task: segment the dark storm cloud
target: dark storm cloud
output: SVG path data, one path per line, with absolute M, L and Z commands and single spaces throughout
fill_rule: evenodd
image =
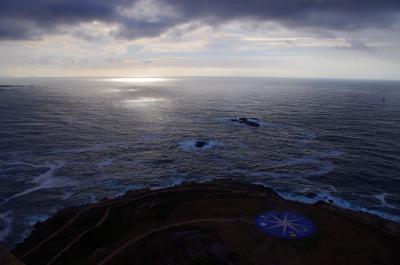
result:
M 115 3 L 120 4 L 125 4 L 129 1 L 112 1 L 90 0 L 0 0 L 0 39 L 31 39 L 36 38 L 44 34 L 55 32 L 60 26 L 71 25 L 85 21 L 98 20 L 111 22 L 118 18 L 115 9 Z
M 137 0 L 20 0 L 0 0 L 0 39 L 34 39 L 46 34 L 57 33 L 61 27 L 73 25 L 94 20 L 109 23 L 115 23 L 120 26 L 120 30 L 114 33 L 117 37 L 134 38 L 145 36 L 155 36 L 178 24 L 194 20 L 200 20 L 206 23 L 213 25 L 236 19 L 242 18 L 263 21 L 274 21 L 293 28 L 315 28 L 331 30 L 349 30 L 378 27 L 390 27 L 398 21 L 400 8 L 400 0 L 288 0 L 284 1 L 270 0 L 154 0 L 153 3 L 163 3 L 159 7 L 161 13 L 166 5 L 172 7 L 176 14 L 168 17 L 162 17 L 158 20 L 147 20 L 121 14 L 121 10 L 134 4 Z

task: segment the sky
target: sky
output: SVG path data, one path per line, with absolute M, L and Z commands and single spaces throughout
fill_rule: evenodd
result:
M 0 0 L 0 76 L 27 77 L 64 77 L 68 76 L 125 77 L 199 76 L 250 76 L 372 79 L 400 80 L 400 0 L 112 0 Z

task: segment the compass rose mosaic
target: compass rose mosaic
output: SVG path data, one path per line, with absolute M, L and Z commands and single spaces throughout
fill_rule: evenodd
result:
M 316 227 L 312 220 L 299 214 L 293 212 L 283 211 L 270 211 L 263 213 L 256 218 L 256 223 L 259 228 L 267 234 L 276 237 L 287 239 L 298 239 L 307 237 L 311 235 L 316 232 Z

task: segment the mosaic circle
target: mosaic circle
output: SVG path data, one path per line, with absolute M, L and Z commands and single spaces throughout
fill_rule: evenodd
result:
M 284 211 L 269 211 L 257 216 L 256 221 L 257 226 L 264 232 L 269 235 L 276 237 L 287 239 L 299 239 L 304 238 L 310 236 L 315 233 L 316 227 L 313 221 L 306 217 L 300 214 L 292 212 Z

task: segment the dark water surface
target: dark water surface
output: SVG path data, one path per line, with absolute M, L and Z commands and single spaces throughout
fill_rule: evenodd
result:
M 388 219 L 400 221 L 400 83 L 389 82 L 246 78 L 176 78 L 163 80 L 157 79 L 115 80 L 95 79 L 0 79 L 0 179 L 0 242 L 11 247 L 28 235 L 34 223 L 45 219 L 62 207 L 87 203 L 122 194 L 128 190 L 146 187 L 159 188 L 178 184 L 187 181 L 206 181 L 219 178 L 239 179 L 270 186 L 286 198 L 310 202 L 321 200 L 330 201 L 340 206 L 370 212 Z M 229 121 L 236 117 L 255 117 L 260 119 L 261 126 L 257 128 Z M 197 140 L 209 141 L 208 145 L 202 148 L 194 147 Z

